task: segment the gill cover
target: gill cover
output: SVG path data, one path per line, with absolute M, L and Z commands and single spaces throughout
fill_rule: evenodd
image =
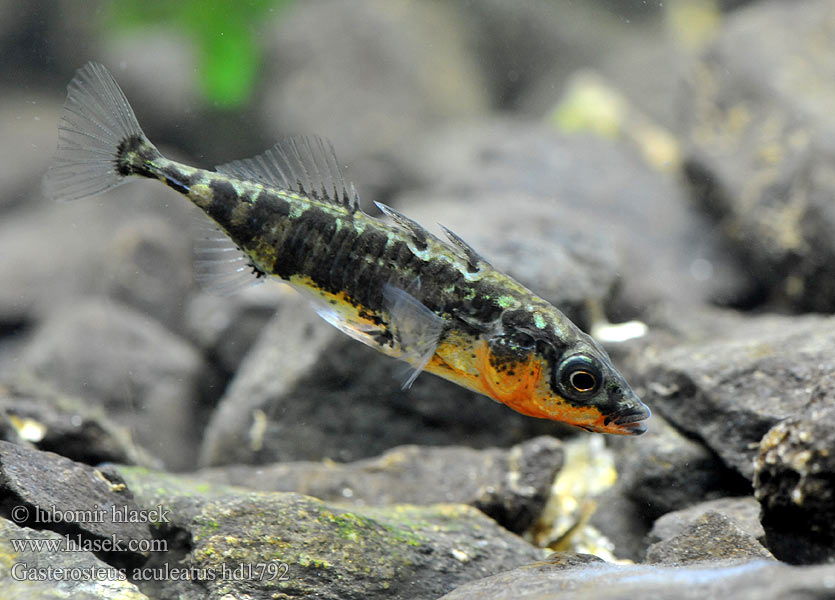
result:
M 517 406 L 534 395 L 541 376 L 542 362 L 536 355 L 536 340 L 529 334 L 522 332 L 515 332 L 508 334 L 494 335 L 485 341 L 485 354 L 481 362 L 483 384 L 490 395 L 518 410 Z

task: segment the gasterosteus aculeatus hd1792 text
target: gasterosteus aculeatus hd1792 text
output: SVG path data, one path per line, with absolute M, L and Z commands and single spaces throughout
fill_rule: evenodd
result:
M 412 366 L 407 387 L 423 369 L 492 398 L 521 413 L 571 424 L 589 431 L 617 434 L 641 434 L 650 413 L 612 364 L 605 351 L 550 304 L 493 267 L 456 235 L 445 229 L 448 242 L 434 236 L 417 223 L 383 204 L 378 206 L 388 219 L 373 218 L 360 210 L 356 191 L 345 183 L 330 146 L 316 137 L 287 139 L 260 156 L 219 166 L 214 172 L 167 160 L 144 135 L 126 98 L 106 67 L 91 63 L 80 69 L 68 88 L 68 96 L 59 125 L 59 142 L 55 162 L 45 178 L 45 191 L 51 197 L 68 200 L 92 195 L 122 184 L 134 176 L 159 180 L 200 207 L 218 229 L 205 243 L 209 263 L 231 263 L 234 273 L 279 278 L 312 298 L 321 316 L 346 334 L 390 356 L 404 360 Z

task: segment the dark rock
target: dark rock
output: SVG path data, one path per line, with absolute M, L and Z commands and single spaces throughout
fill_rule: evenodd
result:
M 594 564 L 565 569 L 541 562 L 505 572 L 462 586 L 438 600 L 628 600 L 636 598 L 674 598 L 682 600 L 702 600 L 706 598 L 733 598 L 739 600 L 780 600 L 791 598 L 814 600 L 826 600 L 832 597 L 835 566 L 793 567 L 770 560 L 754 560 L 745 563 L 688 565 L 684 566 Z
M 727 468 L 717 456 L 701 442 L 684 435 L 661 416 L 655 413 L 647 432 L 638 442 L 615 438 L 609 440 L 611 447 L 616 450 L 616 463 L 621 489 L 642 509 L 643 515 L 651 521 L 668 512 L 678 510 L 704 500 L 722 496 L 740 487 L 739 476 Z
M 469 505 L 439 504 L 426 507 L 407 505 L 354 508 L 344 505 L 337 507 L 301 494 L 278 492 L 249 492 L 232 488 L 190 485 L 178 477 L 122 466 L 119 470 L 144 507 L 164 506 L 170 509 L 171 527 L 185 536 L 182 555 L 171 545 L 172 556 L 159 556 L 154 568 L 177 567 L 216 575 L 196 582 L 170 580 L 161 582 L 167 597 L 199 598 L 229 594 L 259 598 L 274 595 L 341 600 L 395 598 L 415 600 L 436 598 L 460 584 L 508 567 L 521 565 L 541 557 L 542 551 L 506 531 Z M 264 569 L 264 577 L 221 578 L 222 573 L 251 565 Z
M 649 423 L 648 431 L 638 440 L 614 437 L 607 438 L 607 443 L 614 452 L 618 480 L 612 488 L 603 493 L 597 501 L 598 508 L 589 522 L 613 543 L 615 556 L 640 562 L 645 555 L 647 544 L 646 537 L 655 519 L 662 515 L 700 502 L 708 498 L 715 498 L 733 493 L 746 493 L 750 488 L 748 482 L 724 464 L 715 453 L 698 440 L 683 434 L 656 411 Z
M 561 424 L 522 416 L 486 398 L 429 374 L 422 374 L 408 392 L 400 389 L 405 366 L 351 339 L 322 321 L 301 297 L 282 305 L 239 369 L 211 420 L 202 446 L 201 463 L 206 466 L 234 463 L 264 463 L 293 460 L 319 460 L 326 457 L 344 461 L 373 456 L 400 444 L 485 446 L 508 446 L 533 436 L 565 431 Z
M 22 526 L 53 531 L 63 534 L 83 544 L 99 544 L 102 550 L 95 555 L 118 567 L 135 566 L 147 560 L 148 552 L 135 549 L 129 545 L 150 544 L 151 536 L 147 521 L 133 520 L 129 515 L 141 515 L 140 510 L 121 478 L 111 475 L 105 475 L 99 470 L 52 453 L 37 451 L 0 441 L 0 515 Z
M 91 405 L 75 397 L 61 395 L 49 386 L 17 381 L 13 383 L 0 386 L 0 439 L 10 442 L 60 454 L 74 461 L 93 465 L 105 462 L 114 462 L 155 466 L 155 461 L 134 444 L 128 431 L 112 422 L 100 407 Z
M 774 426 L 762 439 L 755 465 L 754 483 L 756 495 L 762 506 L 767 545 L 779 559 L 792 563 L 801 564 L 835 560 L 835 435 L 835 407 L 833 403 L 835 384 L 831 375 L 818 383 L 815 393 L 815 405 L 802 415 L 790 417 Z
M 589 524 L 602 534 L 610 545 L 609 550 L 615 557 L 639 562 L 643 560 L 647 545 L 645 537 L 650 529 L 652 521 L 650 514 L 654 507 L 635 500 L 619 479 L 614 486 L 602 493 L 596 500 L 596 509 L 589 520 Z
M 672 538 L 681 534 L 707 512 L 717 513 L 723 515 L 729 519 L 744 532 L 758 541 L 763 542 L 765 538 L 765 532 L 760 521 L 760 505 L 752 495 L 744 497 L 729 497 L 706 501 L 699 504 L 665 514 L 656 520 L 648 536 L 649 543 L 654 543 Z
M 539 515 L 549 496 L 554 477 L 562 465 L 562 444 L 553 438 L 539 437 L 505 450 L 496 449 L 476 450 L 464 447 L 431 447 L 410 446 L 395 448 L 378 457 L 346 464 L 293 462 L 258 466 L 229 466 L 198 471 L 194 477 L 199 480 L 242 486 L 258 490 L 295 491 L 327 501 L 346 501 L 358 506 L 369 505 L 385 505 L 405 502 L 424 505 L 440 502 L 470 503 L 511 531 L 518 533 L 525 531 Z
M 70 598 L 77 600 L 149 600 L 132 583 L 128 582 L 121 571 L 97 558 L 91 552 L 81 551 L 48 552 L 35 550 L 30 547 L 19 548 L 14 546 L 11 540 L 32 540 L 33 544 L 63 544 L 65 536 L 51 531 L 40 531 L 21 526 L 0 517 L 0 553 L 3 557 L 5 567 L 0 570 L 0 587 L 4 598 L 13 599 L 34 598 L 45 600 L 63 600 Z
M 816 316 L 796 317 L 763 316 L 738 318 L 736 323 L 726 322 L 725 332 L 708 341 L 646 348 L 639 369 L 645 391 L 643 399 L 678 428 L 700 438 L 728 465 L 750 480 L 753 476 L 753 462 L 760 439 L 775 424 L 788 416 L 804 414 L 811 403 L 815 387 L 821 382 L 831 381 L 835 366 L 835 320 Z
M 137 441 L 172 468 L 182 468 L 192 465 L 200 431 L 202 400 L 213 380 L 204 360 L 191 345 L 162 327 L 159 323 L 115 302 L 99 300 L 90 300 L 67 308 L 54 316 L 40 328 L 21 359 L 20 369 L 52 382 L 64 392 L 78 395 L 101 403 L 115 421 L 131 426 Z
M 652 563 L 668 563 L 679 564 L 694 563 L 718 560 L 747 560 L 773 557 L 755 538 L 744 531 L 731 519 L 718 512 L 708 510 L 678 534 L 653 544 L 647 549 L 647 562 Z
M 718 228 L 742 251 L 751 271 L 772 300 L 799 310 L 829 312 L 835 308 L 835 215 L 832 199 L 835 189 L 832 166 L 835 155 L 832 132 L 835 124 L 831 107 L 835 101 L 835 7 L 827 0 L 815 0 L 798 5 L 779 2 L 756 2 L 730 15 L 716 42 L 694 71 L 687 91 L 689 140 L 689 156 L 686 171 L 702 206 L 718 218 Z
M 558 268 L 543 276 L 544 267 L 532 272 L 540 277 L 533 289 L 548 298 L 549 290 L 558 291 L 559 308 L 571 311 L 574 300 L 566 287 L 595 292 L 609 301 L 613 284 L 620 275 L 619 303 L 630 316 L 663 299 L 689 308 L 712 298 L 736 293 L 727 284 L 747 281 L 744 273 L 737 272 L 726 252 L 723 256 L 717 237 L 704 220 L 690 210 L 688 201 L 671 175 L 652 170 L 637 153 L 623 144 L 585 134 L 566 135 L 544 128 L 540 122 L 496 120 L 429 131 L 411 144 L 402 161 L 424 188 L 394 199 L 397 209 L 427 226 L 440 220 L 492 259 L 491 247 L 476 245 L 475 236 L 502 251 L 501 239 L 528 240 L 521 249 L 539 254 L 547 250 L 544 258 L 562 266 L 561 253 L 571 258 L 573 269 Z M 519 269 L 520 252 L 507 256 Z M 718 276 L 729 269 L 735 277 Z M 530 256 L 536 265 L 547 262 Z

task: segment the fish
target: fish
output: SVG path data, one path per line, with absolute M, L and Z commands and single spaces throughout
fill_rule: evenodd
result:
M 455 233 L 443 226 L 444 240 L 392 207 L 376 202 L 383 217 L 371 216 L 361 209 L 355 187 L 345 181 L 331 144 L 316 136 L 300 136 L 284 139 L 261 155 L 217 166 L 213 172 L 166 159 L 144 134 L 125 95 L 105 66 L 88 62 L 71 80 L 59 124 L 58 149 L 44 179 L 44 194 L 56 200 L 72 200 L 97 194 L 138 178 L 157 180 L 189 200 L 204 212 L 213 232 L 199 239 L 203 267 L 230 267 L 219 278 L 218 288 L 239 286 L 238 279 L 285 281 L 312 300 L 320 316 L 347 335 L 410 366 L 404 390 L 425 370 L 501 403 L 524 415 L 562 422 L 592 432 L 625 435 L 641 435 L 651 414 L 613 365 L 606 351 L 555 307 L 495 267 Z

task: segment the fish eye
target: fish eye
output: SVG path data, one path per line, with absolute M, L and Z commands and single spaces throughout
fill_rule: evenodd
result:
M 575 394 L 590 394 L 596 392 L 600 387 L 602 380 L 602 376 L 599 368 L 591 358 L 584 356 L 575 356 L 567 359 L 560 365 L 559 372 L 559 380 L 562 386 L 565 390 Z
M 569 376 L 569 381 L 571 386 L 578 392 L 587 392 L 593 390 L 596 385 L 596 378 L 592 373 L 582 370 L 573 371 Z

